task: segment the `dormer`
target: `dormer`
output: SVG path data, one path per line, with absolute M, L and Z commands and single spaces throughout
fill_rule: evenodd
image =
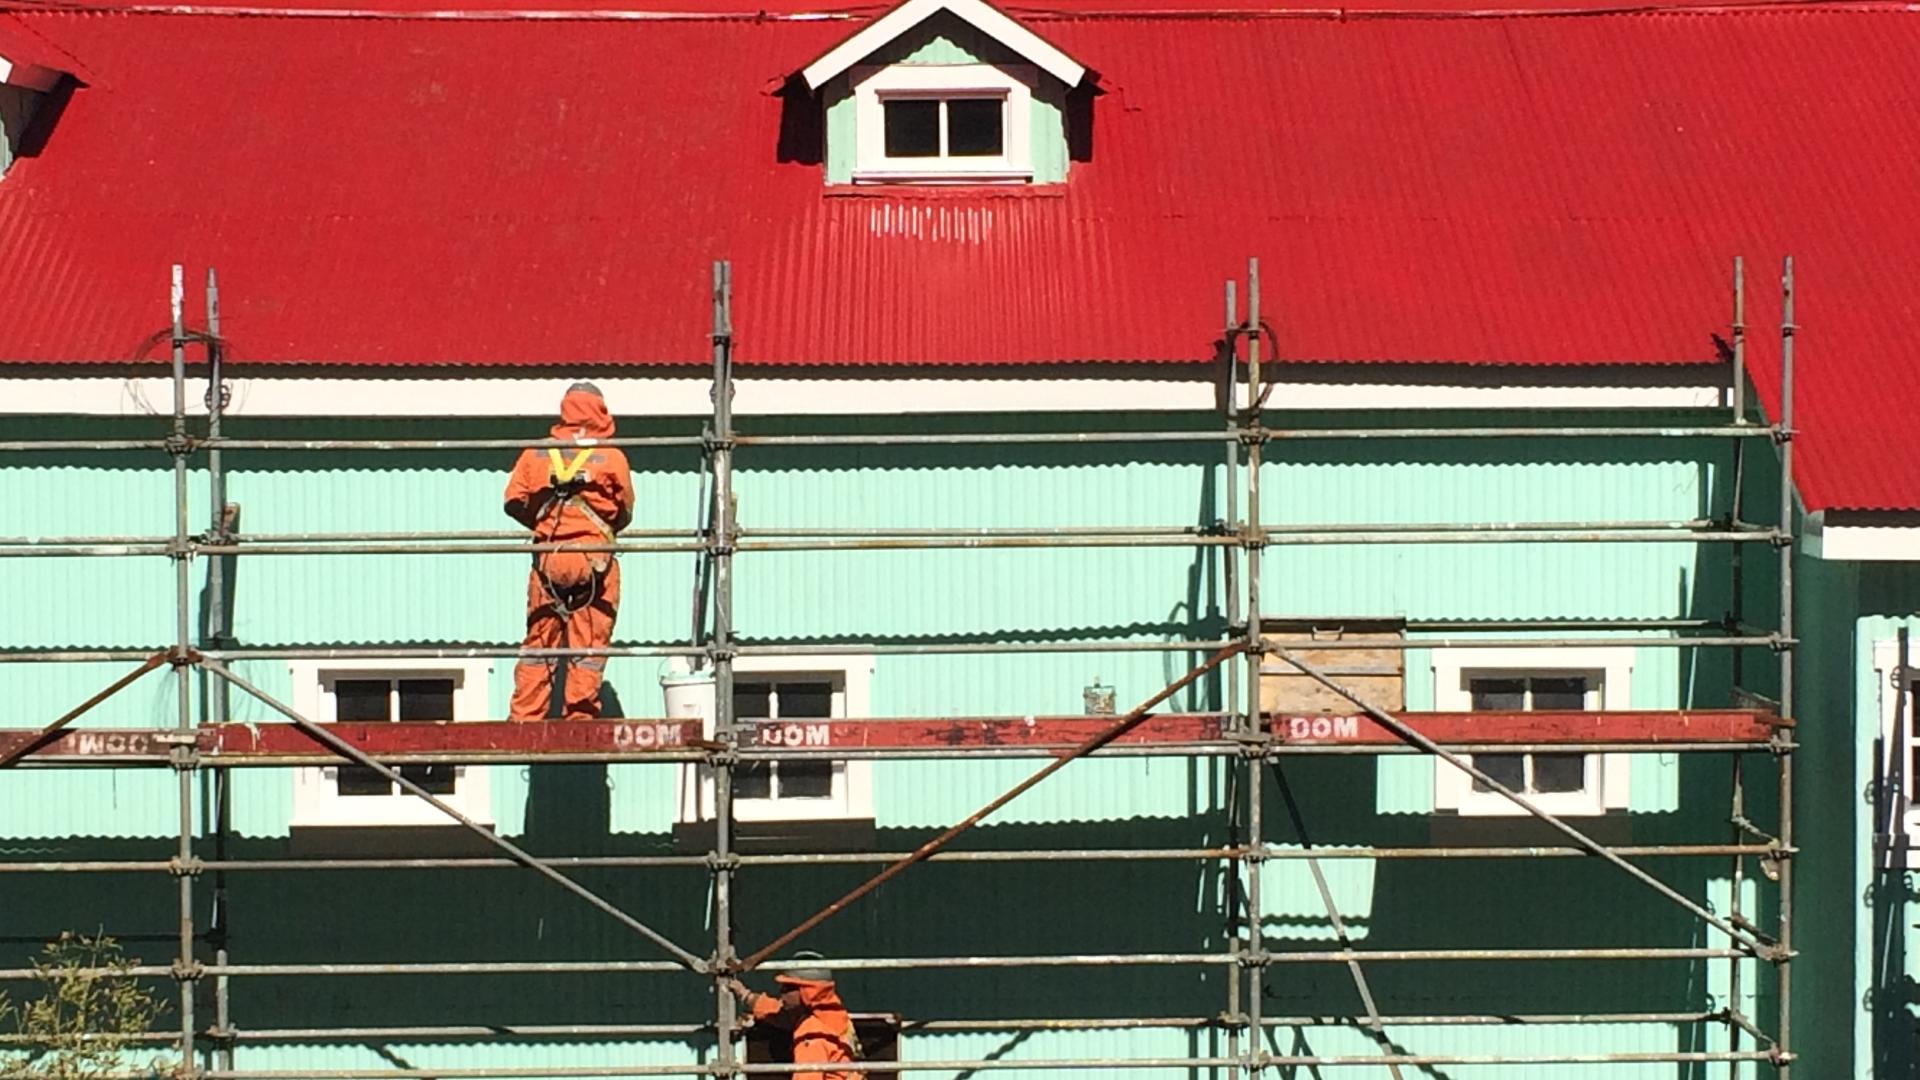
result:
M 69 75 L 64 63 L 48 45 L 9 20 L 0 20 L 0 175 L 8 170 L 27 147 L 33 122 L 49 99 L 55 96 Z
M 1069 165 L 1069 97 L 1089 75 L 1084 67 L 1010 17 L 981 0 L 906 0 L 804 68 L 798 77 L 824 110 L 824 172 L 828 184 L 1044 184 L 1064 182 Z

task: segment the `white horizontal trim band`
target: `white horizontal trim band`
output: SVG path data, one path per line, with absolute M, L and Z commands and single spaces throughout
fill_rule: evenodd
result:
M 912 415 L 1014 412 L 1209 411 L 1216 408 L 1216 386 L 1196 379 L 800 379 L 748 377 L 737 381 L 734 408 L 738 415 Z M 306 417 L 543 416 L 554 410 L 570 379 L 555 377 L 287 377 L 250 375 L 229 380 L 228 415 Z M 1269 408 L 1345 410 L 1693 408 L 1722 404 L 1725 389 L 1712 386 L 1477 386 L 1414 384 L 1288 383 L 1274 388 Z M 138 416 L 170 413 L 173 387 L 169 378 L 0 376 L 0 415 Z M 614 415 L 695 416 L 711 413 L 710 380 L 703 377 L 596 377 Z M 205 413 L 207 379 L 188 379 L 188 409 L 197 416 Z

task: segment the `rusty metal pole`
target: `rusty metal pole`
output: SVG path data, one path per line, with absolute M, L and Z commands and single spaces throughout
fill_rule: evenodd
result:
M 221 340 L 218 283 L 214 269 L 207 269 L 205 300 L 208 374 L 207 405 L 207 439 L 220 439 L 226 391 L 222 368 L 224 344 Z M 229 614 L 226 602 L 226 562 L 232 557 L 215 555 L 207 558 L 204 644 L 215 649 L 224 646 L 228 639 Z M 216 861 L 225 862 L 231 821 L 231 771 L 212 770 L 209 813 Z M 208 449 L 209 535 L 216 543 L 229 543 L 225 476 L 221 451 L 216 444 Z M 234 1046 L 231 1035 L 230 979 L 223 975 L 213 978 L 215 1068 L 233 1070 Z M 216 967 L 229 964 L 228 937 L 230 929 L 227 872 L 214 871 L 209 935 Z M 209 722 L 217 726 L 228 722 L 228 687 L 224 680 L 202 674 L 202 691 Z
M 189 737 L 195 726 L 191 686 L 192 621 L 191 616 L 188 458 L 192 447 L 187 432 L 183 265 L 173 264 L 170 282 L 171 350 L 173 394 L 171 432 L 167 446 L 174 478 L 174 533 L 169 553 L 175 568 L 175 649 L 172 660 L 176 684 L 176 723 L 183 739 L 169 754 L 177 779 L 178 809 L 177 882 L 178 904 L 178 951 L 173 973 L 178 987 L 181 1069 L 187 1075 L 197 1070 L 195 1043 L 196 1031 L 195 983 L 199 976 L 195 932 L 193 853 L 194 830 L 193 789 L 197 753 Z
M 1780 623 L 1783 645 L 1779 652 L 1779 701 L 1782 720 L 1794 720 L 1794 651 L 1791 645 L 1794 623 L 1794 547 L 1791 536 L 1794 517 L 1793 459 L 1794 421 L 1794 354 L 1798 327 L 1795 320 L 1795 287 L 1793 257 L 1784 259 L 1782 279 L 1782 380 L 1779 443 L 1779 531 L 1784 538 L 1778 542 Z M 1781 727 L 1776 735 L 1779 815 L 1778 946 L 1774 954 L 1778 975 L 1778 1021 L 1775 1046 L 1780 1080 L 1788 1080 L 1791 1068 L 1791 1042 L 1793 926 L 1794 840 L 1791 727 Z
M 1237 281 L 1225 281 L 1223 344 L 1225 364 L 1223 410 L 1229 438 L 1226 444 L 1222 487 L 1224 502 L 1223 528 L 1231 537 L 1242 535 L 1238 502 L 1240 435 L 1243 430 L 1239 399 Z M 1227 971 L 1226 1055 L 1235 1059 L 1241 1058 L 1243 1009 L 1240 946 L 1243 897 L 1242 862 L 1237 858 L 1225 862 L 1223 934 L 1236 956 Z M 1242 844 L 1243 815 L 1240 807 L 1242 766 L 1236 761 L 1226 761 L 1219 769 L 1225 783 L 1226 845 L 1238 849 Z M 1224 610 L 1223 637 L 1230 637 L 1240 622 L 1239 546 L 1222 547 Z M 1225 714 L 1225 727 L 1230 731 L 1245 732 L 1246 718 L 1239 714 L 1239 665 L 1229 664 L 1223 668 L 1223 693 L 1218 706 Z
M 1246 526 L 1240 536 L 1246 548 L 1246 724 L 1247 752 L 1240 761 L 1247 775 L 1248 829 L 1244 861 L 1247 880 L 1245 890 L 1249 948 L 1243 959 L 1247 970 L 1248 1076 L 1259 1077 L 1267 1056 L 1262 1018 L 1265 966 L 1268 956 L 1265 942 L 1262 885 L 1267 848 L 1263 828 L 1263 764 L 1267 735 L 1262 702 L 1261 671 L 1264 652 L 1261 625 L 1261 586 L 1263 541 L 1261 411 L 1263 403 L 1261 297 L 1258 259 L 1249 259 L 1247 296 L 1248 400 L 1243 415 L 1243 432 L 1247 437 L 1248 479 Z
M 202 659 L 202 666 L 289 720 L 312 739 L 340 757 L 372 771 L 423 801 L 512 858 L 515 862 L 542 875 L 662 948 L 682 967 L 699 974 L 707 974 L 708 964 L 602 897 L 554 869 L 551 865 L 477 822 L 396 769 L 376 759 L 268 693 L 217 661 Z
M 1114 741 L 1148 718 L 1151 710 L 1243 650 L 1242 643 L 1229 644 L 1098 733 L 1090 737 L 953 826 L 906 855 L 744 959 L 737 967 L 741 972 L 754 969 L 778 951 L 916 863 L 926 860 L 985 818 L 1074 761 Z
M 734 1076 L 737 1001 L 728 986 L 736 956 L 733 929 L 732 891 L 738 867 L 732 848 L 735 771 L 739 741 L 734 702 L 734 661 L 732 645 L 734 511 L 732 479 L 731 268 L 726 260 L 713 264 L 712 299 L 713 405 L 711 438 L 708 449 L 714 481 L 708 549 L 714 571 L 714 630 L 709 656 L 715 684 L 715 735 L 724 747 L 713 759 L 715 798 L 713 863 L 715 952 L 712 962 L 714 977 L 717 1065 L 723 1078 Z

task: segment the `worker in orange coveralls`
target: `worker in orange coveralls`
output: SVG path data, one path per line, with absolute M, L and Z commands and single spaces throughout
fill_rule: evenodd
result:
M 534 543 L 607 544 L 631 521 L 634 498 L 628 462 L 620 450 L 595 444 L 614 435 L 615 426 L 598 388 L 589 382 L 575 382 L 562 397 L 560 422 L 552 427 L 551 436 L 579 447 L 522 450 L 505 491 L 505 513 L 532 531 Z M 526 648 L 604 648 L 609 644 L 620 598 L 619 565 L 611 553 L 562 550 L 534 553 L 528 587 Z M 522 657 L 516 666 L 510 716 L 513 721 L 539 721 L 547 716 L 558 659 Z M 596 718 L 600 709 L 599 694 L 605 662 L 604 656 L 569 657 L 565 680 L 563 717 L 569 720 Z
M 793 1064 L 849 1063 L 860 1060 L 862 1051 L 848 1012 L 840 998 L 831 971 L 822 966 L 809 966 L 778 973 L 774 980 L 784 989 L 777 996 L 753 992 L 736 979 L 728 979 L 728 989 L 748 1005 L 752 1019 L 791 1032 Z M 797 1071 L 795 1080 L 859 1080 L 865 1073 L 843 1070 Z M 819 962 L 824 958 L 818 953 L 805 951 L 794 954 L 794 959 Z

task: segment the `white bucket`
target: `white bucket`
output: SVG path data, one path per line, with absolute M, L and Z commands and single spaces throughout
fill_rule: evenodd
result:
M 704 672 L 663 676 L 661 680 L 667 720 L 672 721 L 701 720 L 703 735 L 712 737 L 716 713 L 716 685 L 712 674 Z

